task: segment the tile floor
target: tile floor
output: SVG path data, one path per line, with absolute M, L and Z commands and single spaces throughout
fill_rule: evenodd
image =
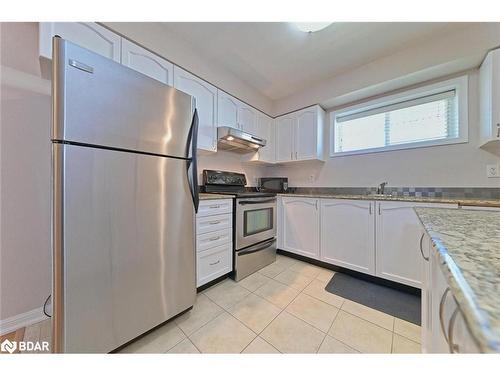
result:
M 279 254 L 275 263 L 239 282 L 227 279 L 198 294 L 196 303 L 193 309 L 145 337 L 122 349 L 123 353 L 339 353 L 420 353 L 420 327 L 327 292 L 323 289 L 333 275 L 333 271 L 314 266 Z
M 421 352 L 420 339 L 420 327 L 325 291 L 324 288 L 333 275 L 333 271 L 314 266 L 279 254 L 275 263 L 239 282 L 227 279 L 198 294 L 193 309 L 122 349 L 121 353 L 355 353 L 417 353 Z M 24 334 L 24 339 L 46 339 L 50 334 L 49 319 L 26 328 Z

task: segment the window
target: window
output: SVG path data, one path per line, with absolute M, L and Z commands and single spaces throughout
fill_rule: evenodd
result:
M 355 154 L 456 143 L 467 142 L 467 76 L 458 78 L 375 100 L 331 113 L 331 156 Z

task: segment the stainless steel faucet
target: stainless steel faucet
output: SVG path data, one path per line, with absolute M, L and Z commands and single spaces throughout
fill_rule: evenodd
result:
M 387 182 L 382 182 L 377 188 L 377 194 L 379 194 L 383 195 L 384 193 L 385 187 L 387 184 Z

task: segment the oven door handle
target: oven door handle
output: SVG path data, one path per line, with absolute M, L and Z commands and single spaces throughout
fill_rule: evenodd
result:
M 253 247 L 240 251 L 237 252 L 238 256 L 246 255 L 249 254 L 257 252 L 265 249 L 271 246 L 277 240 L 274 238 L 270 240 L 265 242 L 265 243 L 258 245 L 258 247 L 257 248 L 253 248 Z
M 254 204 L 258 204 L 274 202 L 276 201 L 276 198 L 272 198 L 270 199 L 255 201 L 248 201 L 250 200 L 244 201 L 239 201 L 238 203 L 241 205 Z

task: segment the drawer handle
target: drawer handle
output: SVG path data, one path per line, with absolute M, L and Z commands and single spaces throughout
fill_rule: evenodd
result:
M 220 205 L 213 205 L 209 206 L 209 208 L 214 209 L 220 208 Z
M 440 322 L 441 330 L 444 336 L 446 342 L 449 346 L 449 339 L 447 334 L 446 331 L 443 313 L 444 315 L 444 306 L 446 299 L 447 294 L 449 293 L 450 289 L 451 288 L 447 287 L 442 296 L 440 301 L 439 308 L 439 318 Z
M 428 262 L 429 261 L 429 257 L 427 257 L 424 255 L 423 248 L 423 241 L 425 234 L 426 233 L 422 233 L 420 240 L 420 246 L 419 244 L 421 254 L 424 260 Z
M 220 263 L 220 260 L 218 260 L 218 261 L 213 263 L 209 263 L 210 266 L 212 266 L 216 265 Z
M 220 224 L 221 221 L 219 220 L 215 221 L 210 221 L 209 224 L 212 225 Z
M 220 239 L 222 237 L 218 236 L 217 237 L 213 237 L 208 240 L 210 241 L 216 241 Z

